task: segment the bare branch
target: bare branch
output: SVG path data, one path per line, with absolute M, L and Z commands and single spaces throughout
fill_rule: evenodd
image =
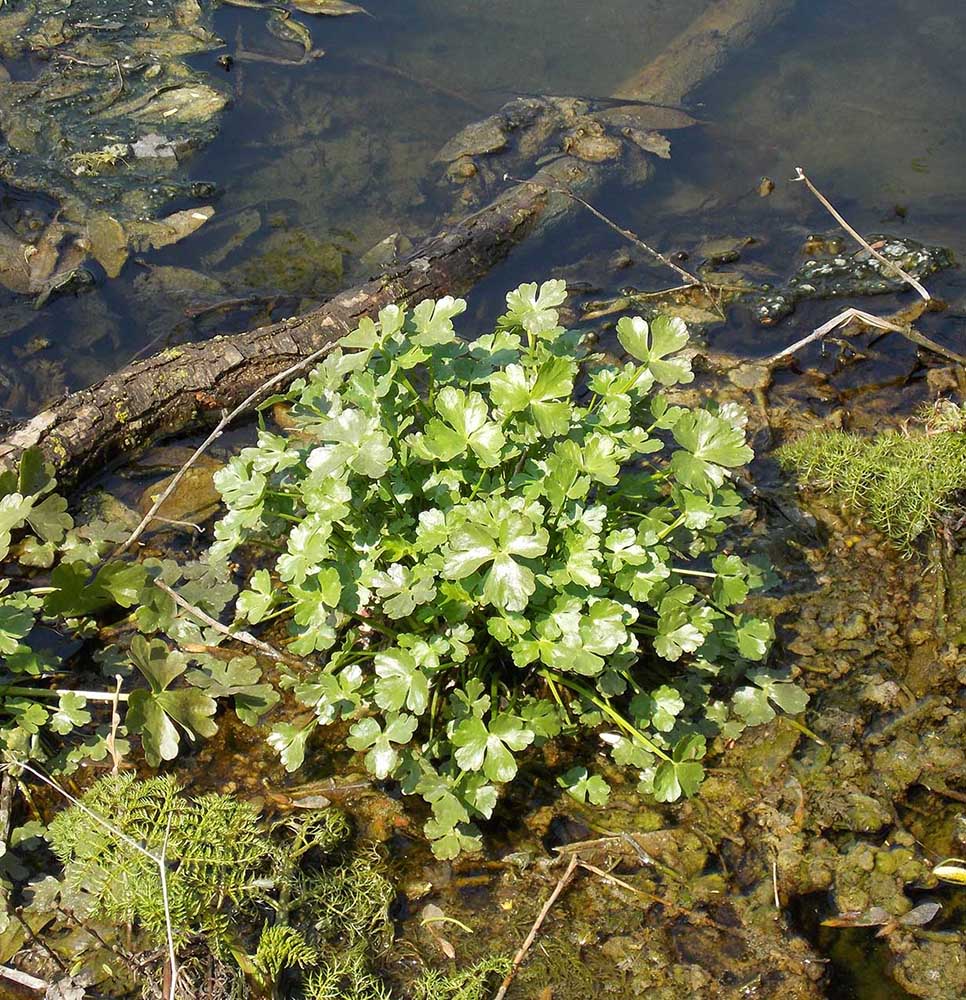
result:
M 869 325 L 885 330 L 903 333 L 903 327 L 860 310 L 850 307 L 817 328 L 810 334 L 774 355 L 766 359 L 763 363 L 767 365 L 771 365 L 798 352 L 802 348 L 822 338 L 837 328 L 846 325 L 854 320 L 861 320 Z
M 917 331 L 908 324 L 898 324 L 889 319 L 877 316 L 855 308 L 848 308 L 817 328 L 810 334 L 760 363 L 770 366 L 794 354 L 807 345 L 821 339 L 834 330 L 855 321 L 886 331 L 899 333 L 913 343 L 957 364 L 966 365 L 966 357 L 954 352 Z
M 804 182 L 808 189 L 845 230 L 865 249 L 884 266 L 897 274 L 907 283 L 926 301 L 930 301 L 932 297 L 926 289 L 917 279 L 874 249 L 862 235 L 855 230 L 816 187 L 805 174 L 801 167 L 796 167 L 796 177 L 792 180 Z
M 181 595 L 162 580 L 156 579 L 153 584 L 167 594 L 182 608 L 199 621 L 225 636 L 238 641 L 255 649 L 274 660 L 297 666 L 303 666 L 302 661 L 257 638 L 247 631 L 234 631 L 196 606 L 190 603 Z
M 606 216 L 590 203 L 567 188 L 556 186 L 548 186 L 548 190 L 561 194 L 587 209 L 592 214 L 610 228 L 678 274 L 688 286 L 705 286 L 705 282 L 679 266 L 663 253 L 647 244 L 631 231 L 624 228 Z M 504 179 L 518 184 L 531 183 L 515 178 L 508 174 L 504 174 Z

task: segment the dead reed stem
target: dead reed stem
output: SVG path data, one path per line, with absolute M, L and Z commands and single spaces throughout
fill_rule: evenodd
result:
M 917 279 L 881 254 L 856 230 L 846 220 L 817 188 L 800 167 L 796 167 L 796 175 L 794 181 L 803 182 L 816 198 L 846 231 L 866 250 L 885 267 L 897 274 L 907 283 L 926 301 L 931 301 L 931 295 Z
M 522 945 L 514 957 L 509 971 L 502 982 L 493 1000 L 503 1000 L 519 968 L 533 944 L 544 921 L 558 898 L 570 881 L 579 862 L 579 857 L 575 853 L 571 858 L 565 871 L 539 913 Z

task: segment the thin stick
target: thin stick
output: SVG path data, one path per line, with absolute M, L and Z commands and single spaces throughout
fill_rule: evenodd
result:
M 649 900 L 660 904 L 669 909 L 681 912 L 691 913 L 685 909 L 662 897 L 637 888 L 629 883 L 598 867 L 582 860 L 578 862 L 580 867 L 608 882 Z
M 862 235 L 858 233 L 815 186 L 800 167 L 796 167 L 796 176 L 791 180 L 805 183 L 809 190 L 843 228 L 865 249 L 884 266 L 898 274 L 905 281 L 926 301 L 931 301 L 931 295 L 917 279 L 874 249 Z
M 592 214 L 610 228 L 676 272 L 685 282 L 689 286 L 704 286 L 705 282 L 676 264 L 664 254 L 647 244 L 631 231 L 624 228 L 606 216 L 587 201 L 566 188 L 550 186 L 546 189 L 563 195 L 587 209 Z M 522 181 L 508 174 L 504 174 L 504 180 L 508 180 L 518 184 L 531 182 Z
M 267 390 L 292 377 L 329 352 L 334 345 L 330 343 L 312 353 L 260 385 L 232 410 L 224 414 L 213 430 L 174 476 L 124 543 L 117 548 L 113 554 L 115 557 L 128 550 L 139 538 L 161 508 L 177 487 L 187 472 L 223 432 L 230 422 L 246 410 Z
M 40 698 L 45 697 L 52 698 L 67 695 L 76 695 L 92 702 L 106 702 L 113 703 L 116 698 L 122 701 L 128 701 L 128 694 L 116 694 L 112 692 L 91 691 L 59 688 L 49 689 L 40 689 L 14 685 L 0 685 L 0 696 L 13 695 L 20 695 Z
M 161 855 L 158 861 L 165 915 L 166 933 L 168 948 L 170 968 L 170 985 L 169 1000 L 175 1000 L 178 975 L 178 966 L 174 948 L 173 933 L 170 917 L 166 863 L 166 852 L 169 839 L 172 818 L 170 813 L 167 818 L 165 834 L 162 846 Z
M 579 862 L 579 857 L 575 854 L 571 858 L 566 870 L 557 883 L 553 891 L 542 908 L 523 943 L 514 957 L 511 967 L 493 1000 L 503 1000 L 521 963 L 522 963 L 533 943 L 539 930 L 554 904 L 571 879 Z
M 772 859 L 772 876 L 774 900 L 775 906 L 777 910 L 781 910 L 781 904 L 779 895 L 778 878 L 777 859 Z
M 947 348 L 909 326 L 899 331 L 911 342 L 940 356 L 960 365 L 966 366 L 966 357 Z
M 115 674 L 116 683 L 111 713 L 110 731 L 106 741 L 107 748 L 112 760 L 112 773 L 118 773 L 120 766 L 121 756 L 117 750 L 116 741 L 117 735 L 120 725 L 119 705 L 122 682 L 121 674 Z
M 26 771 L 60 794 L 96 822 L 136 851 L 146 856 L 156 863 L 160 863 L 159 857 L 98 814 L 91 810 L 82 802 L 40 771 L 25 762 L 18 760 L 11 755 L 6 754 L 7 766 L 14 766 Z
M 195 605 L 189 602 L 181 595 L 162 580 L 156 578 L 154 582 L 156 586 L 171 597 L 177 604 L 198 620 L 207 625 L 221 634 L 257 649 L 265 655 L 277 661 L 287 662 L 292 665 L 303 666 L 302 661 L 277 649 L 271 645 L 257 638 L 246 631 L 233 631 Z
M 181 520 L 171 519 L 156 514 L 154 520 L 169 525 L 193 529 L 196 533 L 204 533 L 204 528 L 193 522 Z
M 0 977 L 8 980 L 28 989 L 40 992 L 45 992 L 51 988 L 51 984 L 43 980 L 16 969 L 4 965 L 0 965 Z
M 771 365 L 796 353 L 804 347 L 822 338 L 833 330 L 850 322 L 857 319 L 867 323 L 877 328 L 901 333 L 904 332 L 902 327 L 881 318 L 854 308 L 850 307 L 817 328 L 810 334 L 774 355 L 766 359 L 762 364 Z
M 920 333 L 908 325 L 901 325 L 858 309 L 848 308 L 820 326 L 810 334 L 760 363 L 769 366 L 795 353 L 809 344 L 824 337 L 833 330 L 850 322 L 856 320 L 881 330 L 899 333 L 914 344 L 960 365 L 966 365 L 966 357 L 962 356 Z
M 461 104 L 483 114 L 488 114 L 492 111 L 488 106 L 484 105 L 453 89 L 443 86 L 432 80 L 416 76 L 401 68 L 388 64 L 356 56 L 343 58 L 350 62 L 381 73 L 392 76 Z

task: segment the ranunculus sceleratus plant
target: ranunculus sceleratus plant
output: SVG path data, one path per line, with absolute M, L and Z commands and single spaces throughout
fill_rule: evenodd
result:
M 254 624 L 280 615 L 289 618 L 289 651 L 317 665 L 286 678 L 299 702 L 315 710 L 311 724 L 278 724 L 269 738 L 290 770 L 300 766 L 311 731 L 341 719 L 352 720 L 347 741 L 377 779 L 393 778 L 433 807 L 425 829 L 438 855 L 448 857 L 479 844 L 474 818 L 491 816 L 501 787 L 515 778 L 523 750 L 560 734 L 595 728 L 616 762 L 639 771 L 641 788 L 663 802 L 693 793 L 702 779 L 706 734 L 775 717 L 772 705 L 800 712 L 804 694 L 760 672 L 736 690 L 735 680 L 767 656 L 772 625 L 734 610 L 763 579 L 760 569 L 721 549 L 721 533 L 742 508 L 728 476 L 752 457 L 738 406 L 684 408 L 670 404 L 664 389 L 692 381 L 685 324 L 678 318 L 622 318 L 616 335 L 631 361 L 611 365 L 581 352 L 579 335 L 559 326 L 557 309 L 567 294 L 563 281 L 517 287 L 494 331 L 468 343 L 458 338 L 452 322 L 466 304 L 450 297 L 420 303 L 410 312 L 392 305 L 348 335 L 316 369 L 276 400 L 291 403 L 286 434 L 260 430 L 257 446 L 244 449 L 215 478 L 229 511 L 217 526 L 213 555 L 223 558 L 243 542 L 264 543 L 279 552 L 272 568 L 258 568 L 237 603 L 238 616 Z M 576 766 L 559 780 L 577 799 L 601 804 L 609 792 L 604 779 Z

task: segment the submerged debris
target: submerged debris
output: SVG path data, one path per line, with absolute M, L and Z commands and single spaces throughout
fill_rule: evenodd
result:
M 57 12 L 35 0 L 28 0 L 0 11 L 0 52 L 6 60 L 41 55 L 34 77 L 0 82 L 0 116 L 3 122 L 3 152 L 0 169 L 3 179 L 19 188 L 53 196 L 60 202 L 65 218 L 80 222 L 97 203 L 119 206 L 116 213 L 133 216 L 154 211 L 177 190 L 165 182 L 181 157 L 212 139 L 218 127 L 217 114 L 228 104 L 228 95 L 188 66 L 186 57 L 218 47 L 221 43 L 210 29 L 210 8 L 192 0 L 78 0 Z
M 805 249 L 810 256 L 784 286 L 766 293 L 755 303 L 754 312 L 763 325 L 773 325 L 794 311 L 796 304 L 804 300 L 846 298 L 899 292 L 907 286 L 903 279 L 864 251 L 849 255 L 832 252 L 819 252 L 811 240 Z M 884 257 L 919 279 L 954 265 L 951 253 L 945 248 L 926 245 L 911 239 L 874 235 L 868 240 Z M 826 250 L 834 251 L 834 245 Z
M 626 159 L 631 166 L 646 154 L 669 159 L 671 144 L 663 132 L 692 126 L 698 122 L 683 110 L 657 105 L 635 104 L 556 96 L 515 98 L 490 117 L 466 127 L 444 145 L 437 155 L 437 161 L 446 165 L 446 181 L 462 188 L 460 209 L 480 202 L 493 190 L 502 185 L 506 174 L 528 176 L 536 165 L 564 156 L 590 163 L 616 163 Z
M 179 179 L 176 172 L 183 158 L 213 139 L 229 96 L 186 64 L 185 58 L 223 44 L 210 30 L 210 8 L 192 0 L 78 0 L 57 11 L 33 0 L 0 10 L 0 55 L 9 60 L 32 58 L 30 74 L 0 81 L 0 178 L 16 189 L 54 198 L 57 206 L 52 216 L 8 219 L 11 232 L 0 247 L 0 283 L 15 293 L 36 295 L 40 306 L 54 293 L 94 280 L 85 262 L 93 257 L 110 278 L 119 275 L 131 249 L 162 245 L 183 237 L 212 215 L 212 208 L 203 209 L 200 221 L 185 227 L 175 215 L 165 222 L 161 239 L 150 220 L 171 197 L 205 197 L 207 188 Z

